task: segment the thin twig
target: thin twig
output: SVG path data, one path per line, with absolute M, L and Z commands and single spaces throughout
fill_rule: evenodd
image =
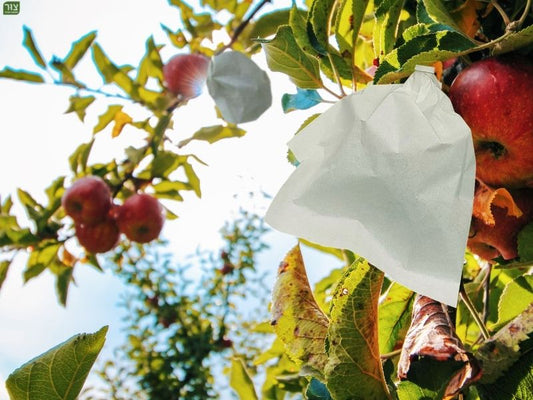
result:
M 244 20 L 240 23 L 234 31 L 230 39 L 230 42 L 217 51 L 216 50 L 215 56 L 221 53 L 232 46 L 246 27 L 250 22 L 257 12 L 259 12 L 266 4 L 271 2 L 273 0 L 262 0 L 252 11 L 250 15 Z
M 483 294 L 483 312 L 482 316 L 483 318 L 483 322 L 486 323 L 488 319 L 489 314 L 490 300 L 490 279 L 491 275 L 492 267 L 490 263 L 487 263 L 486 268 L 486 275 L 483 282 L 484 293 Z
M 381 353 L 380 358 L 384 360 L 385 359 L 393 358 L 394 357 L 401 354 L 402 350 L 401 348 L 396 350 L 395 350 L 388 353 L 382 354 Z
M 327 55 L 330 62 L 335 79 L 337 81 L 339 88 L 342 97 L 346 96 L 343 86 L 341 78 L 335 64 L 332 56 L 329 50 Z M 338 1 L 340 0 L 335 0 L 328 17 L 326 37 L 329 43 L 329 38 L 331 34 L 331 30 L 336 7 L 338 6 Z
M 520 18 L 517 22 L 517 30 L 519 30 L 523 24 L 525 20 L 526 19 L 532 4 L 532 0 L 527 0 L 527 2 L 523 12 Z
M 491 3 L 501 16 L 505 25 L 506 26 L 507 26 L 511 23 L 510 19 L 507 14 L 499 4 L 496 0 L 491 0 L 490 4 Z
M 465 289 L 463 284 L 461 282 L 460 289 L 460 296 L 462 300 L 472 316 L 474 320 L 478 326 L 484 339 L 486 340 L 490 338 L 490 334 L 478 312 L 468 296 Z

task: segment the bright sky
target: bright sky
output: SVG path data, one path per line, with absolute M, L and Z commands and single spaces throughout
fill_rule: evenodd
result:
M 279 99 L 284 92 L 295 93 L 295 88 L 283 75 L 270 73 L 273 86 L 273 107 L 257 122 L 242 125 L 249 133 L 243 138 L 223 141 L 213 145 L 192 143 L 183 150 L 196 154 L 210 166 L 197 168 L 202 183 L 203 197 L 199 200 L 190 195 L 183 203 L 172 203 L 173 208 L 180 216 L 179 220 L 167 222 L 163 234 L 176 254 L 186 256 L 198 247 L 216 249 L 220 245 L 218 230 L 237 209 L 233 195 L 259 189 L 274 195 L 293 169 L 285 160 L 286 144 L 306 116 L 303 112 L 283 115 Z M 119 281 L 108 273 L 102 275 L 90 267 L 80 266 L 74 271 L 78 286 L 70 289 L 67 309 L 57 304 L 52 276 L 46 273 L 24 285 L 21 278 L 26 258 L 20 255 L 12 266 L 0 294 L 0 400 L 8 400 L 3 383 L 14 368 L 79 332 L 94 332 L 104 325 L 111 325 L 101 359 L 105 359 L 123 340 L 120 321 L 124 311 L 116 306 L 122 289 Z M 22 44 L 22 25 L 30 27 L 45 59 L 55 54 L 62 57 L 69 51 L 72 42 L 92 30 L 98 30 L 97 41 L 116 64 L 136 64 L 144 52 L 145 39 L 153 34 L 157 43 L 167 43 L 160 22 L 174 29 L 178 26 L 178 12 L 165 1 L 117 0 L 74 1 L 70 0 L 39 1 L 35 0 L 21 0 L 21 13 L 16 16 L 0 15 L 0 70 L 7 66 L 38 71 Z M 0 165 L 1 177 L 0 196 L 15 195 L 17 186 L 27 190 L 38 200 L 43 198 L 43 190 L 58 175 L 69 174 L 67 157 L 79 144 L 88 140 L 97 115 L 106 109 L 105 103 L 98 101 L 90 107 L 85 126 L 74 114 L 64 114 L 73 90 L 47 85 L 34 85 L 0 79 Z M 175 129 L 171 138 L 178 140 L 189 137 L 199 127 L 216 123 L 212 100 L 206 95 L 192 101 L 175 115 Z M 263 268 L 275 268 L 284 255 L 296 242 L 293 238 L 273 232 L 269 237 L 272 249 L 262 258 Z M 94 152 L 103 159 L 124 156 L 115 150 L 139 138 L 134 129 L 123 133 L 119 139 L 111 141 L 108 130 L 99 134 L 106 137 Z M 311 282 L 316 280 L 333 265 L 329 258 L 309 260 Z M 80 64 L 80 76 L 89 77 L 96 87 L 101 81 L 91 66 L 91 62 Z M 177 51 L 169 45 L 162 52 L 163 61 L 169 58 Z M 290 5 L 285 1 L 274 1 L 271 9 Z M 264 54 L 256 59 L 265 70 Z

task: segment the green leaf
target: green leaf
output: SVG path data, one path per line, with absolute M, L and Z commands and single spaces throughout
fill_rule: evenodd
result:
M 105 83 L 114 83 L 122 89 L 123 91 L 134 99 L 137 99 L 137 88 L 134 84 L 133 80 L 123 71 L 114 64 L 111 61 L 97 43 L 93 43 L 91 47 L 93 59 L 96 66 Z
M 463 365 L 462 362 L 451 360 L 446 361 L 433 359 L 425 357 L 421 358 L 411 365 L 408 376 L 408 380 L 400 382 L 397 388 L 397 392 L 399 400 L 442 399 L 445 394 L 448 383 L 456 373 Z
M 122 110 L 123 106 L 121 105 L 110 105 L 105 113 L 99 116 L 98 123 L 94 126 L 93 130 L 93 134 L 103 130 L 104 129 L 114 120 L 115 116 L 118 112 Z
M 352 81 L 352 72 L 351 61 L 345 58 L 333 51 L 330 51 L 329 57 L 324 57 L 320 59 L 320 68 L 324 73 L 331 81 L 336 82 L 336 78 L 335 74 L 331 61 L 333 61 L 333 64 L 343 84 L 347 86 L 351 85 Z M 365 82 L 370 82 L 372 79 L 369 75 Z M 354 67 L 354 69 L 358 69 L 358 67 Z
M 423 0 L 423 3 L 428 16 L 434 21 L 448 26 L 454 29 L 456 32 L 461 33 L 461 30 L 454 19 L 448 11 L 442 0 Z
M 360 1 L 354 0 L 343 0 L 336 19 L 335 32 L 335 36 L 341 53 L 347 51 L 351 54 L 354 49 L 354 45 L 357 41 L 358 36 L 362 25 L 369 0 L 364 0 Z
M 485 383 L 494 383 L 500 376 L 512 375 L 515 373 L 514 363 L 525 353 L 533 353 L 533 349 L 531 345 L 531 339 L 533 339 L 533 302 L 528 308 L 497 332 L 494 336 L 483 343 L 476 352 L 475 357 L 481 361 L 483 365 L 483 373 L 480 382 Z M 530 343 L 529 349 L 522 349 L 522 345 L 528 342 Z M 511 367 L 513 371 L 513 374 L 505 374 Z
M 492 51 L 493 54 L 501 54 L 509 52 L 528 46 L 533 43 L 533 24 L 521 30 L 508 34 L 503 40 L 496 44 Z
M 381 354 L 389 353 L 395 349 L 398 342 L 404 338 L 409 327 L 411 316 L 411 310 L 415 295 L 412 291 L 395 282 L 387 289 L 379 308 L 379 344 Z
M 146 42 L 146 52 L 140 62 L 136 79 L 136 82 L 143 86 L 145 85 L 149 77 L 153 77 L 161 82 L 163 81 L 163 77 L 162 68 L 163 64 L 159 52 L 160 47 L 156 46 L 154 40 L 151 35 Z
M 71 70 L 75 67 L 88 50 L 96 37 L 96 33 L 97 32 L 93 31 L 81 37 L 81 38 L 76 41 L 72 43 L 71 49 L 63 61 L 66 67 Z
M 58 260 L 55 264 L 54 272 L 56 276 L 56 292 L 59 301 L 61 305 L 66 306 L 68 291 L 71 282 L 73 282 L 73 268 L 69 266 L 65 265 Z
M 357 258 L 354 262 L 345 272 L 338 284 L 332 300 L 331 317 L 326 346 L 329 358 L 325 371 L 327 386 L 333 398 L 340 400 L 390 399 L 382 368 L 379 350 L 378 335 L 378 303 L 384 274 L 361 258 Z
M 503 326 L 525 310 L 529 305 L 533 303 L 533 275 L 525 275 L 516 278 L 515 280 L 507 284 L 501 295 L 498 306 L 498 319 L 497 326 Z
M 377 7 L 375 11 L 375 21 L 373 33 L 373 38 L 374 50 L 376 57 L 382 58 L 391 52 L 394 47 L 397 32 L 401 14 L 405 0 L 382 0 Z
M 28 27 L 24 26 L 23 28 L 24 36 L 23 41 L 23 45 L 28 51 L 33 59 L 35 63 L 44 69 L 46 69 L 46 64 L 39 50 L 36 45 L 35 40 L 34 42 L 32 31 Z
M 230 377 L 230 385 L 237 394 L 241 400 L 256 400 L 258 399 L 253 383 L 247 370 L 242 359 L 238 358 L 232 358 Z
M 186 145 L 193 140 L 197 140 L 206 141 L 211 144 L 218 141 L 222 139 L 229 138 L 241 137 L 245 135 L 246 131 L 242 129 L 235 125 L 230 124 L 226 126 L 220 125 L 216 125 L 212 126 L 204 127 L 195 132 L 192 137 L 181 141 L 178 143 L 178 147 L 182 147 Z
M 200 180 L 199 179 L 191 164 L 187 162 L 184 162 L 183 167 L 185 171 L 186 176 L 188 180 L 188 183 L 197 196 L 200 198 L 201 196 Z
M 186 161 L 183 157 L 175 153 L 167 151 L 159 151 L 152 161 L 147 167 L 146 169 L 138 174 L 138 178 L 143 179 L 163 178 L 167 179 L 172 172 L 173 172 L 181 165 Z
M 319 54 L 313 46 L 313 45 L 308 34 L 307 13 L 300 10 L 296 7 L 296 4 L 294 4 L 291 10 L 289 17 L 289 25 L 292 31 L 293 36 L 297 44 L 303 52 L 315 56 Z
M 329 323 L 328 319 L 316 302 L 309 284 L 299 245 L 297 245 L 287 254 L 278 269 L 278 274 L 273 291 L 272 300 L 272 324 L 277 335 L 285 344 L 287 353 L 292 359 L 310 371 L 313 376 L 321 378 L 327 361 L 327 357 L 325 349 L 325 341 Z
M 24 282 L 27 282 L 31 279 L 39 275 L 54 262 L 57 261 L 57 254 L 61 244 L 55 241 L 48 241 L 41 244 L 35 249 L 31 253 L 28 259 L 25 271 L 23 272 Z
M 86 114 L 86 110 L 88 106 L 94 102 L 95 98 L 94 96 L 87 96 L 83 97 L 81 96 L 73 95 L 69 97 L 70 106 L 65 113 L 75 112 L 79 119 L 83 122 Z
M 416 65 L 426 65 L 445 60 L 459 55 L 475 47 L 471 41 L 458 33 L 451 31 L 441 31 L 416 37 L 390 52 L 382 61 L 376 72 L 374 82 L 381 83 L 390 83 L 407 76 L 413 72 Z
M 16 70 L 6 67 L 0 71 L 0 77 L 36 83 L 44 83 L 44 78 L 39 74 L 23 70 Z
M 87 376 L 92 366 L 104 344 L 108 327 L 106 326 L 92 334 L 82 334 L 74 336 L 68 340 L 25 364 L 13 372 L 6 381 L 6 386 L 11 400 L 45 399 L 50 400 L 75 400 L 80 392 Z
M 188 41 L 185 35 L 182 30 L 178 30 L 177 32 L 173 32 L 171 29 L 166 26 L 162 24 L 161 25 L 162 29 L 164 30 L 171 43 L 175 46 L 180 49 L 184 47 L 188 44 Z
M 150 142 L 150 147 L 154 156 L 156 155 L 159 150 L 159 147 L 167 129 L 171 122 L 171 115 L 167 113 L 160 117 L 156 125 L 152 138 Z
M 282 72 L 288 75 L 292 82 L 301 88 L 308 89 L 315 89 L 323 87 L 319 71 L 319 66 L 317 60 L 309 56 L 302 51 L 296 42 L 289 26 L 281 26 L 278 30 L 275 38 L 269 41 L 265 40 L 261 42 L 267 58 L 267 64 L 272 71 L 278 72 Z
M 191 186 L 186 183 L 179 181 L 164 181 L 152 186 L 155 192 L 157 198 L 167 198 L 176 201 L 181 201 L 184 199 L 179 192 L 183 190 L 191 190 Z
M 82 143 L 69 157 L 69 164 L 72 171 L 76 174 L 84 172 L 86 169 L 88 160 L 92 147 L 94 143 L 94 139 L 87 143 Z
M 314 35 L 312 38 L 313 47 L 322 55 L 327 55 L 329 46 L 329 40 L 328 33 L 330 21 L 330 15 L 333 11 L 333 7 L 335 4 L 335 0 L 314 0 L 311 8 L 309 12 L 308 23 L 311 28 Z
M 0 262 L 0 290 L 7 276 L 8 271 L 11 263 L 12 262 L 8 260 L 4 260 Z
M 24 206 L 29 217 L 35 220 L 39 219 L 42 214 L 43 206 L 36 201 L 29 193 L 19 188 L 17 190 L 17 194 L 22 205 Z
M 61 82 L 67 84 L 75 86 L 79 88 L 84 88 L 84 85 L 76 80 L 72 72 L 62 61 L 55 57 L 54 57 L 50 63 L 51 66 L 61 74 Z
M 523 228 L 519 233 L 517 237 L 518 247 L 518 252 L 521 262 L 533 261 L 533 223 L 530 223 Z
M 307 388 L 306 393 L 306 400 L 333 400 L 325 384 L 324 384 L 317 379 L 316 378 L 312 378 Z
M 286 25 L 289 23 L 289 19 L 290 9 L 280 9 L 275 11 L 263 14 L 254 22 L 252 28 L 249 33 L 249 37 L 252 39 L 259 38 L 265 38 L 276 33 L 277 29 L 282 25 Z M 300 10 L 300 13 L 306 13 Z
M 478 392 L 482 400 L 528 400 L 533 398 L 533 351 L 530 350 L 519 359 L 513 366 L 512 372 L 504 375 L 494 383 L 486 385 L 477 385 Z

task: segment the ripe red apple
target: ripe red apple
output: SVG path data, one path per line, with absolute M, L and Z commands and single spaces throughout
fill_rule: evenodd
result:
M 164 209 L 157 199 L 147 194 L 135 194 L 127 199 L 120 208 L 118 213 L 117 220 L 118 226 L 120 231 L 125 234 L 127 238 L 133 241 L 141 243 L 147 243 L 159 236 L 165 220 Z
M 67 189 L 62 198 L 62 205 L 65 210 L 66 214 L 73 218 L 77 224 L 81 224 L 90 225 L 98 223 L 105 219 L 111 206 L 111 191 L 105 182 L 101 178 L 94 176 L 89 176 L 78 179 L 70 188 Z
M 106 218 L 106 219 L 93 225 L 77 224 L 75 225 L 76 235 L 80 244 L 88 251 L 92 253 L 104 253 L 110 250 L 116 246 L 119 240 L 119 235 L 120 235 L 116 221 L 110 218 Z
M 461 115 L 472 131 L 476 157 L 477 177 L 486 183 L 493 186 L 517 187 L 533 186 L 533 61 L 517 55 L 506 55 L 498 57 L 492 57 L 474 63 L 462 71 L 452 83 L 449 93 L 450 98 L 456 112 Z
M 202 91 L 202 88 L 206 81 L 208 68 L 210 59 L 203 55 L 199 54 L 179 54 L 170 59 L 163 67 L 163 74 L 165 87 L 171 92 L 176 95 L 180 95 L 187 99 L 191 99 L 200 95 Z
M 471 225 L 471 232 L 468 240 L 467 245 L 471 252 L 487 260 L 491 260 L 500 256 L 507 260 L 513 259 L 518 256 L 517 245 L 517 235 L 527 224 L 533 220 L 533 189 L 520 189 L 511 192 L 516 203 L 523 213 L 521 217 L 510 216 L 507 209 L 492 205 L 491 209 L 494 217 L 495 223 L 493 227 L 489 225 L 477 218 L 473 218 Z

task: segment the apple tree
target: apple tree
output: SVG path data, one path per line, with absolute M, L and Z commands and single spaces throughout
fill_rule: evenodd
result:
M 270 324 L 261 325 L 265 332 L 275 332 L 276 340 L 254 359 L 244 357 L 233 362 L 230 377 L 240 383 L 234 387 L 241 399 L 258 398 L 257 365 L 267 367 L 261 399 L 284 399 L 292 392 L 309 399 L 523 399 L 533 397 L 532 323 L 533 205 L 533 96 L 533 9 L 531 1 L 425 0 L 315 0 L 265 12 L 268 1 L 203 1 L 199 10 L 179 0 L 168 1 L 181 15 L 180 27 L 164 27 L 169 43 L 184 53 L 164 64 L 159 53 L 162 45 L 148 37 L 145 56 L 134 66 L 114 64 L 92 31 L 75 42 L 67 56 L 44 60 L 30 28 L 25 29 L 24 44 L 41 72 L 5 67 L 0 77 L 36 83 L 51 83 L 72 88 L 68 111 L 76 113 L 82 122 L 92 103 L 109 98 L 120 100 L 100 116 L 92 141 L 81 144 L 69 158 L 72 176 L 56 178 L 47 190 L 48 204 L 40 204 L 21 188 L 17 197 L 34 225 L 21 227 L 11 209 L 13 198 L 2 199 L 0 243 L 7 259 L 0 264 L 0 285 L 5 278 L 15 252 L 29 253 L 24 279 L 31 280 L 47 269 L 56 274 L 59 299 L 65 305 L 76 265 L 87 262 L 101 269 L 102 256 L 117 265 L 115 271 L 128 277 L 147 300 L 138 313 L 139 321 L 155 303 L 159 311 L 169 294 L 185 309 L 192 306 L 169 289 L 155 296 L 146 293 L 143 267 L 133 272 L 124 261 L 140 253 L 139 263 L 151 262 L 142 244 L 156 238 L 163 220 L 158 198 L 181 202 L 185 190 L 200 195 L 200 178 L 193 169 L 200 159 L 181 150 L 190 140 L 216 141 L 245 134 L 237 124 L 258 118 L 270 103 L 270 91 L 264 72 L 249 64 L 251 54 L 265 55 L 269 70 L 286 74 L 296 87 L 296 94 L 283 94 L 281 100 L 287 119 L 322 102 L 334 102 L 369 84 L 391 84 L 407 78 L 418 64 L 432 65 L 455 109 L 471 128 L 476 156 L 476 187 L 458 307 L 454 309 L 402 287 L 354 252 L 301 242 L 338 257 L 343 264 L 311 289 L 298 245 L 290 250 L 280 265 L 273 292 Z M 193 100 L 205 80 L 222 122 L 216 126 L 202 127 L 188 140 L 172 144 L 165 132 L 173 127 L 173 112 Z M 106 129 L 117 137 L 126 126 L 142 131 L 146 145 L 126 147 L 123 160 L 90 164 L 91 150 L 99 132 Z M 68 193 L 87 179 L 105 183 L 105 212 L 88 223 L 75 213 L 84 211 L 93 190 L 69 212 Z M 105 87 L 91 89 L 77 73 L 75 66 L 89 51 Z M 167 343 L 177 344 L 181 329 L 199 321 L 177 321 L 181 314 L 175 307 L 158 321 L 163 328 L 176 327 Z M 147 367 L 140 368 L 142 358 L 155 352 L 130 353 L 148 393 L 160 384 Z M 221 84 L 237 63 L 246 74 L 246 84 Z M 213 42 L 213 32 L 226 29 L 230 38 L 224 43 Z M 125 104 L 141 106 L 145 116 L 132 118 Z M 127 212 L 127 205 L 139 198 L 148 204 Z M 135 227 L 150 208 L 157 216 Z M 112 230 L 109 248 L 96 242 Z M 76 240 L 86 249 L 73 252 L 69 243 Z M 137 341 L 151 342 L 145 332 L 137 332 Z M 217 19 L 228 12 L 232 16 L 224 24 Z M 165 210 L 167 220 L 176 217 L 169 208 Z M 288 154 L 289 161 L 298 164 L 294 154 Z M 166 393 L 149 398 L 169 398 Z M 116 246 L 118 231 L 124 234 Z M 23 378 L 15 373 L 12 382 Z M 101 343 L 100 332 L 93 341 Z

